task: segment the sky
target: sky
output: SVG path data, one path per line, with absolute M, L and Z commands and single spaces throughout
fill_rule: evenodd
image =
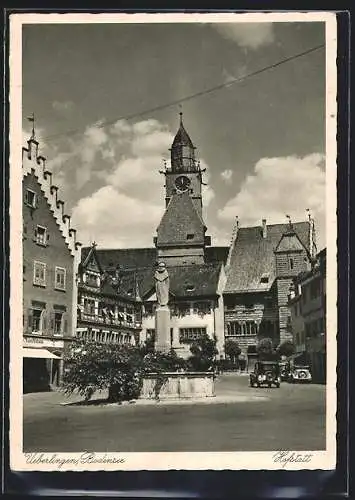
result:
M 325 43 L 324 22 L 309 22 L 235 23 L 114 24 L 64 24 L 24 25 L 23 30 L 23 127 L 24 141 L 29 137 L 31 124 L 25 119 L 34 111 L 40 151 L 47 159 L 47 168 L 53 172 L 53 182 L 60 188 L 59 195 L 65 202 L 66 212 L 72 215 L 72 226 L 76 228 L 79 241 L 86 245 L 95 240 L 100 248 L 153 246 L 153 238 L 164 210 L 164 177 L 159 173 L 169 156 L 169 148 L 179 125 L 179 113 L 182 108 L 184 124 L 196 148 L 202 166 L 206 167 L 204 194 L 204 217 L 213 246 L 229 244 L 236 215 L 240 226 L 260 225 L 263 218 L 269 223 L 284 223 L 288 214 L 293 221 L 307 220 L 307 208 L 315 219 L 318 250 L 325 246 L 325 49 L 318 50 L 243 80 L 243 76 Z M 152 112 L 156 108 L 217 86 L 228 84 L 218 90 L 176 104 Z

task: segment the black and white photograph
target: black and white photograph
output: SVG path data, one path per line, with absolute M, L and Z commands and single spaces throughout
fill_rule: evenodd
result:
M 10 16 L 10 204 L 11 230 L 10 435 L 11 467 L 15 470 L 266 469 L 331 469 L 335 467 L 336 433 L 337 238 L 336 203 L 336 18 L 330 12 L 243 14 L 15 14 Z

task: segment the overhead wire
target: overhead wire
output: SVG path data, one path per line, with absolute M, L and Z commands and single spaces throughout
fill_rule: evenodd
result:
M 129 120 L 141 117 L 148 114 L 157 112 L 202 96 L 207 95 L 235 84 L 278 67 L 284 64 L 315 52 L 325 47 L 325 44 L 321 44 L 310 48 L 304 51 L 285 58 L 273 63 L 241 76 L 237 78 L 231 79 L 218 85 L 175 100 L 170 102 L 146 109 L 142 111 L 130 114 L 118 116 L 112 119 L 102 122 L 97 123 L 92 125 L 92 128 L 104 128 L 113 124 L 121 120 Z M 49 135 L 44 138 L 46 141 L 61 137 L 75 135 L 79 133 L 83 133 L 83 129 L 74 129 L 65 132 Z

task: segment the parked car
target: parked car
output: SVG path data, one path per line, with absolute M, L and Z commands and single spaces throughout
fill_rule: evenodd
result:
M 295 365 L 291 371 L 289 375 L 289 382 L 294 383 L 309 383 L 312 381 L 312 377 L 309 366 L 303 365 Z
M 285 362 L 281 362 L 279 365 L 280 367 L 280 375 L 281 381 L 286 381 L 289 379 L 290 369 L 289 363 Z
M 255 386 L 260 387 L 266 385 L 270 387 L 273 385 L 280 387 L 281 378 L 280 377 L 280 371 L 278 362 L 272 361 L 257 361 L 255 365 L 254 370 L 250 375 L 250 388 Z

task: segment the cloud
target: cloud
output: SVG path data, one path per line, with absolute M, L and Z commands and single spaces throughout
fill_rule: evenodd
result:
M 306 208 L 310 209 L 316 223 L 319 234 L 319 249 L 325 244 L 325 157 L 317 153 L 300 158 L 295 156 L 272 158 L 263 158 L 257 162 L 252 175 L 247 176 L 238 193 L 226 203 L 224 207 L 218 211 L 218 217 L 223 221 L 232 220 L 237 214 L 242 225 L 260 225 L 262 218 L 266 218 L 268 223 L 280 223 L 286 220 L 286 214 L 290 215 L 293 221 L 306 220 Z
M 158 173 L 163 167 L 163 161 L 173 140 L 173 135 L 165 125 L 155 120 L 149 119 L 131 125 L 123 119 L 108 128 L 95 130 L 93 126 L 87 130 L 85 137 L 76 151 L 79 156 L 81 168 L 92 181 L 93 175 L 101 184 L 99 188 L 96 181 L 93 190 L 87 195 L 78 200 L 73 209 L 73 222 L 78 231 L 78 237 L 86 244 L 95 239 L 99 245 L 123 247 L 144 246 L 152 246 L 156 230 L 164 210 L 164 177 Z M 215 194 L 210 185 L 204 188 L 204 203 L 206 207 Z M 202 159 L 201 168 L 208 167 Z M 99 160 L 100 168 L 96 166 Z
M 73 220 L 78 229 L 78 236 L 84 244 L 89 244 L 93 239 L 102 247 L 119 247 L 152 246 L 156 228 L 162 215 L 163 209 L 163 203 L 158 204 L 134 198 L 119 191 L 117 187 L 106 185 L 91 195 L 80 200 L 75 207 L 72 214 Z
M 74 103 L 71 101 L 54 101 L 52 104 L 52 108 L 56 111 L 60 113 L 67 112 L 72 110 L 74 106 Z
M 227 183 L 231 183 L 233 174 L 233 171 L 231 169 L 227 169 L 223 171 L 222 171 L 220 175 L 221 175 L 222 179 Z
M 223 37 L 236 43 L 241 47 L 247 49 L 257 49 L 264 45 L 271 44 L 274 40 L 274 34 L 273 23 L 250 23 L 244 22 L 242 23 L 214 23 L 210 25 L 220 33 Z

